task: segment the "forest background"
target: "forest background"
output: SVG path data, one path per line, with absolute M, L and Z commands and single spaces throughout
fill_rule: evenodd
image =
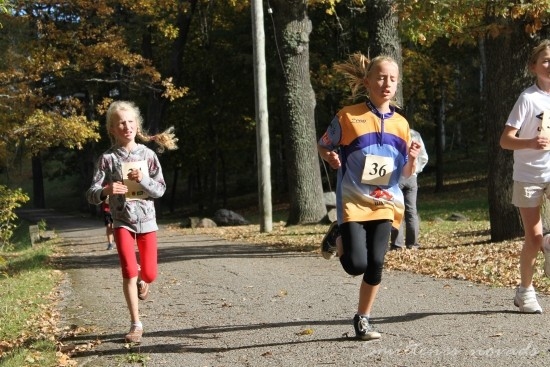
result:
M 97 208 L 87 204 L 83 196 L 90 183 L 95 160 L 109 145 L 104 126 L 104 110 L 113 99 L 134 100 L 141 108 L 150 134 L 174 125 L 181 149 L 160 155 L 169 191 L 157 202 L 160 221 L 183 233 L 203 233 L 241 242 L 272 245 L 299 251 L 316 251 L 327 227 L 322 192 L 334 190 L 335 173 L 320 162 L 314 145 L 338 109 L 348 102 L 348 85 L 331 67 L 357 51 L 372 57 L 382 53 L 390 54 L 400 62 L 403 80 L 397 99 L 412 127 L 422 133 L 431 161 L 420 177 L 419 207 L 422 216 L 421 251 L 389 251 L 384 268 L 473 281 L 494 286 L 514 287 L 519 283 L 518 260 L 522 245 L 522 229 L 518 214 L 510 202 L 512 155 L 497 144 L 507 117 L 519 93 L 533 82 L 525 67 L 529 52 L 542 38 L 548 38 L 550 0 L 491 0 L 264 0 L 270 152 L 275 226 L 272 233 L 258 232 L 258 184 L 257 127 L 254 90 L 251 2 L 235 0 L 98 0 L 46 1 L 0 0 L 0 275 L 2 294 L 0 365 L 70 365 L 59 363 L 58 346 L 50 336 L 48 348 L 43 347 L 42 327 L 55 309 L 55 298 L 48 297 L 61 277 L 50 261 L 56 240 L 31 247 L 27 222 L 17 228 L 13 210 L 19 206 L 54 209 L 84 215 L 97 215 Z M 179 228 L 179 221 L 189 216 L 210 216 L 219 208 L 233 209 L 245 215 L 253 225 L 204 229 Z M 540 262 L 533 282 L 539 293 L 550 294 L 550 281 L 543 276 Z M 35 357 L 46 348 L 53 363 L 49 364 Z M 128 353 L 128 361 L 135 361 L 136 354 Z M 48 224 L 38 221 L 39 231 Z
M 174 125 L 181 149 L 160 155 L 169 188 L 164 198 L 159 201 L 160 213 L 211 215 L 218 208 L 229 208 L 231 197 L 250 197 L 250 203 L 258 203 L 258 177 L 250 2 L 201 0 L 41 1 L 4 0 L 0 33 L 0 162 L 2 203 L 31 199 L 27 206 L 84 212 L 96 210 L 83 200 L 97 156 L 109 146 L 104 129 L 104 110 L 113 99 L 134 100 L 141 108 L 150 134 Z M 528 52 L 542 38 L 547 37 L 550 1 L 517 1 L 313 0 L 309 1 L 264 0 L 271 167 L 274 202 L 288 204 L 288 225 L 323 221 L 327 212 L 320 195 L 334 189 L 334 173 L 323 166 L 316 153 L 315 144 L 337 110 L 346 103 L 349 93 L 345 81 L 332 70 L 332 65 L 359 51 L 371 57 L 383 51 L 395 54 L 402 66 L 402 86 L 398 99 L 411 126 L 421 132 L 431 157 L 430 168 L 435 174 L 434 195 L 445 190 L 446 156 L 454 151 L 485 155 L 472 161 L 473 165 L 487 165 L 487 175 L 479 185 L 487 184 L 491 240 L 496 241 L 518 237 L 522 232 L 517 211 L 509 203 L 511 183 L 511 155 L 497 145 L 506 117 L 519 93 L 532 82 L 525 69 Z

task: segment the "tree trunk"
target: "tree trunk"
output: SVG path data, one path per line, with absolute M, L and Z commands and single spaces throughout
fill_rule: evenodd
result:
M 40 153 L 36 153 L 38 154 L 32 156 L 32 166 L 33 188 L 33 207 L 39 209 L 45 209 L 45 196 L 43 174 L 42 165 L 42 161 Z
M 506 121 L 511 109 L 520 93 L 532 82 L 526 78 L 524 70 L 532 44 L 526 35 L 521 24 L 510 23 L 512 29 L 495 39 L 489 37 L 485 41 L 486 70 L 485 89 L 487 96 L 486 110 L 488 143 L 488 189 L 489 209 L 492 241 L 503 241 L 523 236 L 523 231 L 518 211 L 511 203 L 513 181 L 512 177 L 513 165 L 512 151 L 501 149 L 499 142 Z
M 183 82 L 183 57 L 185 48 L 189 34 L 190 25 L 196 9 L 197 4 L 197 0 L 189 0 L 190 6 L 189 11 L 184 12 L 181 3 L 178 9 L 177 23 L 178 35 L 173 43 L 169 72 L 169 76 L 173 78 L 173 82 L 176 87 L 181 87 Z M 146 113 L 147 131 L 151 134 L 157 134 L 166 127 L 161 124 L 165 117 L 169 102 L 167 98 L 163 97 L 161 92 L 155 91 L 151 91 L 149 94 Z M 141 50 L 144 57 L 150 60 L 154 59 L 153 41 L 151 35 L 150 29 L 146 28 L 142 36 Z M 172 196 L 175 197 L 176 187 L 172 187 Z M 175 169 L 175 173 L 179 172 L 179 165 Z M 172 212 L 174 203 L 169 204 Z M 157 200 L 156 205 L 159 206 L 162 202 Z M 159 207 L 158 213 L 162 213 Z M 177 177 L 173 179 L 177 182 Z M 160 85 L 158 89 L 162 90 Z
M 326 215 L 326 209 L 323 200 L 319 158 L 316 147 L 316 132 L 314 122 L 315 96 L 310 80 L 309 65 L 309 38 L 312 28 L 311 22 L 307 15 L 307 0 L 297 1 L 277 0 L 271 2 L 274 12 L 274 19 L 277 40 L 281 46 L 281 55 L 283 67 L 282 88 L 282 120 L 285 124 L 287 137 L 287 152 L 286 157 L 289 187 L 289 198 L 290 204 L 288 225 L 318 222 Z
M 369 47 L 367 51 L 369 58 L 373 58 L 382 54 L 393 57 L 396 61 L 402 74 L 402 55 L 401 42 L 398 31 L 398 14 L 395 12 L 396 4 L 395 0 L 371 0 L 366 2 L 366 13 L 368 20 Z M 403 106 L 403 99 L 402 88 L 400 84 L 395 96 L 395 101 L 399 106 Z
M 444 154 L 446 142 L 445 120 L 446 114 L 445 108 L 446 104 L 445 89 L 441 86 L 440 94 L 441 98 L 435 101 L 435 109 L 436 131 L 435 138 L 436 160 L 436 179 L 435 192 L 442 192 L 444 188 Z

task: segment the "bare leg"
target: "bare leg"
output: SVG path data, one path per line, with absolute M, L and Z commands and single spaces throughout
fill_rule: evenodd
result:
M 110 224 L 106 226 L 106 233 L 107 239 L 109 244 L 114 244 L 114 237 L 112 224 Z
M 132 323 L 136 323 L 140 322 L 139 315 L 138 303 L 137 282 L 137 276 L 129 279 L 123 279 L 123 289 L 128 309 L 130 313 Z
M 362 281 L 359 292 L 359 300 L 357 313 L 360 315 L 370 315 L 371 310 L 377 294 L 380 285 L 375 285 L 375 286 L 367 284 L 365 281 Z
M 529 287 L 532 283 L 535 261 L 539 251 L 542 249 L 543 230 L 539 207 L 535 207 L 533 208 L 519 208 L 525 232 L 525 241 L 520 254 L 520 264 L 521 286 L 525 287 Z
M 369 315 L 376 297 L 380 285 L 373 286 L 368 284 L 364 281 L 362 281 L 359 292 L 359 298 L 358 309 L 357 313 L 360 315 Z M 337 249 L 337 253 L 340 258 L 343 254 L 343 245 L 341 235 L 336 240 Z

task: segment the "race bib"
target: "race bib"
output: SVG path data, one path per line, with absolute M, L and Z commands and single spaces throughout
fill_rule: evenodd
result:
M 148 194 L 144 190 L 142 185 L 135 181 L 127 179 L 127 174 L 134 169 L 141 170 L 144 178 L 149 176 L 148 170 L 147 163 L 144 159 L 143 161 L 131 162 L 122 162 L 123 183 L 128 187 L 128 191 L 125 196 L 126 196 L 126 200 L 133 200 L 144 199 L 148 198 Z
M 365 184 L 376 186 L 386 186 L 389 184 L 390 180 L 392 174 L 395 169 L 394 165 L 394 161 L 391 157 L 387 157 L 372 155 L 368 155 L 365 159 L 365 163 L 361 182 Z
M 549 137 L 550 139 L 550 110 L 545 110 L 543 114 L 543 116 L 539 135 Z M 543 149 L 547 150 L 550 150 L 550 146 L 548 146 Z

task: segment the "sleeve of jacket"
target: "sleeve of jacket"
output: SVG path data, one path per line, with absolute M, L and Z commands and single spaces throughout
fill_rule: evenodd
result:
M 92 182 L 90 188 L 86 192 L 86 198 L 89 204 L 98 205 L 102 203 L 104 199 L 101 195 L 106 175 L 105 172 L 105 168 L 106 162 L 104 156 L 103 156 L 98 159 L 95 167 Z
M 166 190 L 166 184 L 163 175 L 161 166 L 157 155 L 151 150 L 147 158 L 148 169 L 149 171 L 149 176 L 144 176 L 140 183 L 144 190 L 145 190 L 149 197 L 154 198 L 159 198 L 163 196 Z

